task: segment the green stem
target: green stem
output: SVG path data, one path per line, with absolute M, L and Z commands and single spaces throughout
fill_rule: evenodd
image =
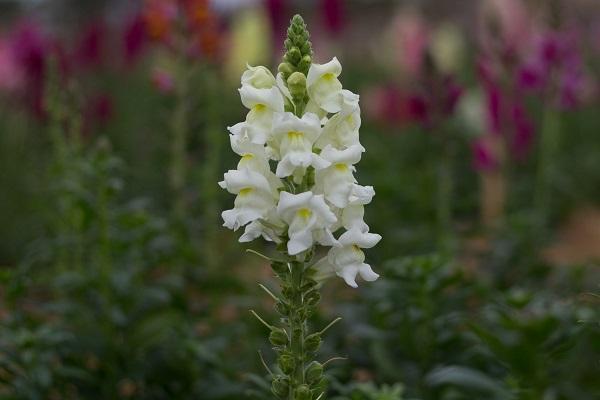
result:
M 541 222 L 544 226 L 548 217 L 548 212 L 550 196 L 550 182 L 552 181 L 553 169 L 560 138 L 560 120 L 558 112 L 554 111 L 548 106 L 544 111 L 539 144 L 539 154 L 538 158 L 534 206 L 541 218 Z
M 452 230 L 452 203 L 453 191 L 452 154 L 451 144 L 449 140 L 442 141 L 442 148 L 437 170 L 437 187 L 436 212 L 438 231 L 438 244 L 440 251 L 444 252 L 449 250 L 451 246 Z
M 219 180 L 221 149 L 223 144 L 223 138 L 227 137 L 220 128 L 220 117 L 218 104 L 215 100 L 218 96 L 217 78 L 212 71 L 207 71 L 206 76 L 205 86 L 209 99 L 206 108 L 206 131 L 204 155 L 205 157 L 201 186 L 204 199 L 204 239 L 206 259 L 208 268 L 213 271 L 219 266 L 219 253 L 217 250 L 217 231 L 219 210 L 218 197 L 219 193 L 218 186 L 214 183 Z
M 182 222 L 185 214 L 185 202 L 184 193 L 186 178 L 186 150 L 188 131 L 189 129 L 187 116 L 188 100 L 189 72 L 185 60 L 181 60 L 181 66 L 180 81 L 177 88 L 177 96 L 175 108 L 172 115 L 171 124 L 172 133 L 171 150 L 171 163 L 169 179 L 170 188 L 173 194 L 173 198 L 172 212 L 177 222 Z
M 304 369 L 306 358 L 304 350 L 304 339 L 306 335 L 307 326 L 306 317 L 304 312 L 304 295 L 302 290 L 304 271 L 304 264 L 299 262 L 290 262 L 291 270 L 291 284 L 290 313 L 288 319 L 288 327 L 290 334 L 290 349 L 292 353 L 294 361 L 294 367 L 291 376 L 291 381 L 289 399 L 293 400 L 297 389 L 301 385 L 305 383 L 304 374 Z

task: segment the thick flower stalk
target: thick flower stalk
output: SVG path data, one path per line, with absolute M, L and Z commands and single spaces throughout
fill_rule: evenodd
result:
M 245 120 L 229 128 L 231 148 L 241 157 L 236 169 L 228 171 L 219 185 L 236 196 L 233 208 L 222 213 L 225 227 L 235 230 L 245 227 L 239 242 L 247 242 L 260 237 L 275 243 L 280 254 L 277 260 L 271 259 L 273 270 L 281 281 L 281 290 L 277 296 L 261 285 L 276 301 L 276 310 L 281 316 L 282 327 L 273 326 L 258 317 L 271 331 L 269 338 L 277 354 L 278 371 L 272 374 L 272 391 L 279 399 L 321 399 L 324 395 L 323 364 L 314 359 L 326 328 L 316 333 L 309 333 L 307 320 L 320 300 L 317 278 L 336 274 L 352 287 L 357 287 L 357 276 L 372 282 L 379 277 L 365 261 L 363 249 L 375 246 L 382 237 L 370 232 L 364 220 L 364 206 L 370 202 L 375 193 L 372 187 L 359 185 L 353 175 L 365 149 L 359 142 L 360 115 L 359 96 L 343 88 L 339 78 L 343 67 L 336 58 L 325 64 L 313 63 L 311 43 L 303 19 L 297 15 L 292 19 L 285 42 L 286 52 L 275 76 L 264 66 L 248 67 L 241 79 L 242 86 L 239 90 L 242 103 L 249 110 Z M 318 259 L 314 256 L 322 252 L 323 256 Z

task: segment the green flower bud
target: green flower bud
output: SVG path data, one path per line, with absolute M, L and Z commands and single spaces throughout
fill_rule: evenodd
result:
M 313 306 L 317 305 L 321 299 L 321 295 L 320 294 L 317 290 L 313 289 L 306 294 L 304 299 L 305 299 L 306 304 L 312 307 Z
M 278 71 L 282 73 L 284 76 L 288 76 L 295 72 L 295 69 L 293 65 L 287 62 L 282 62 L 284 63 L 280 63 L 278 67 Z
M 286 54 L 286 58 L 288 62 L 292 63 L 292 65 L 298 65 L 298 64 L 302 58 L 302 54 L 299 48 L 295 46 L 293 46 Z
M 310 389 L 307 384 L 301 384 L 296 390 L 294 399 L 299 400 L 311 400 L 312 396 Z
M 306 337 L 304 341 L 304 347 L 306 351 L 310 352 L 314 352 L 318 351 L 322 341 L 320 333 L 315 333 Z
M 284 60 L 293 65 L 295 69 L 307 75 L 307 73 L 311 63 L 312 50 L 312 46 L 309 39 L 310 36 L 303 18 L 296 14 L 292 19 L 289 27 L 287 31 L 287 37 L 284 43 L 286 53 L 284 56 Z M 284 72 L 281 73 L 285 76 Z
M 273 378 L 271 386 L 272 391 L 277 397 L 282 399 L 287 397 L 289 393 L 289 379 L 284 376 L 278 375 Z
M 322 364 L 316 361 L 312 361 L 308 366 L 305 371 L 305 376 L 308 383 L 312 385 L 320 381 L 323 375 L 323 368 Z
M 277 329 L 273 329 L 269 335 L 269 342 L 275 346 L 284 346 L 288 344 L 289 340 L 287 334 L 284 329 L 280 328 L 275 328 Z
M 303 56 L 299 63 L 299 70 L 305 72 L 303 71 L 308 71 L 312 62 L 312 57 L 308 54 Z
M 285 303 L 280 301 L 275 304 L 275 310 L 280 314 L 286 316 L 284 315 L 288 315 L 289 311 L 289 306 Z
M 303 98 L 306 91 L 306 79 L 305 75 L 300 72 L 293 72 L 287 80 L 288 87 L 293 98 L 296 99 L 298 98 L 301 99 Z
M 278 365 L 282 372 L 287 375 L 291 374 L 294 370 L 295 366 L 294 358 L 292 355 L 288 354 L 281 354 L 278 358 Z

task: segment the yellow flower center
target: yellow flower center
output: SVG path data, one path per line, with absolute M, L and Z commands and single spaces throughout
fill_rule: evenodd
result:
M 342 172 L 346 172 L 348 170 L 348 166 L 346 164 L 340 163 L 338 163 L 334 165 L 334 167 L 337 171 Z
M 336 78 L 334 74 L 332 73 L 325 73 L 322 77 L 323 80 L 330 81 L 335 79 Z
M 239 191 L 239 196 L 246 196 L 250 194 L 254 189 L 250 187 L 246 188 L 244 188 Z
M 262 104 L 256 104 L 253 108 L 254 111 L 257 112 L 262 112 L 266 110 L 266 105 Z
M 307 219 L 311 217 L 312 213 L 312 212 L 310 209 L 306 208 L 302 208 L 297 211 L 298 216 L 299 216 L 304 219 Z
M 354 244 L 352 246 L 352 250 L 356 252 L 362 252 L 361 248 L 358 245 Z
M 243 159 L 241 160 L 247 161 L 252 160 L 254 158 L 254 154 L 248 153 L 244 154 L 243 154 L 241 158 Z
M 293 141 L 293 140 L 297 140 L 302 139 L 304 135 L 302 132 L 296 131 L 289 131 L 287 134 L 289 139 Z

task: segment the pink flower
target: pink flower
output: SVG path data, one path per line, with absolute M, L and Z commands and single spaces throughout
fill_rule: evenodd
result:
M 11 42 L 5 38 L 0 38 L 0 91 L 4 91 L 13 92 L 20 88 L 23 83 L 24 78 L 15 58 L 12 49 Z
M 392 23 L 393 34 L 396 39 L 395 41 L 397 58 L 397 62 L 404 70 L 409 72 L 414 75 L 420 75 L 423 65 L 424 57 L 429 41 L 429 32 L 425 22 L 420 15 L 413 12 L 404 12 L 397 15 Z
M 478 34 L 480 45 L 486 54 L 495 54 L 504 57 L 511 57 L 516 54 L 520 54 L 524 52 L 529 44 L 527 39 L 530 35 L 531 18 L 522 0 L 486 0 L 481 2 L 481 7 L 479 11 Z
M 376 120 L 381 123 L 387 124 L 402 125 L 409 121 L 410 117 L 408 107 L 408 100 L 403 92 L 397 87 L 390 85 L 375 87 L 365 90 L 365 112 L 371 118 Z
M 534 132 L 534 125 L 527 113 L 524 106 L 520 102 L 512 105 L 511 116 L 514 131 L 512 139 L 512 148 L 514 157 L 518 160 L 524 160 L 530 152 L 533 144 Z
M 472 143 L 473 165 L 474 169 L 478 171 L 489 171 L 493 170 L 497 168 L 499 163 L 497 159 L 494 155 L 492 150 L 487 142 L 484 137 L 476 140 Z
M 174 77 L 168 72 L 164 70 L 157 69 L 152 72 L 151 80 L 156 89 L 163 94 L 169 94 L 173 92 L 175 87 Z

